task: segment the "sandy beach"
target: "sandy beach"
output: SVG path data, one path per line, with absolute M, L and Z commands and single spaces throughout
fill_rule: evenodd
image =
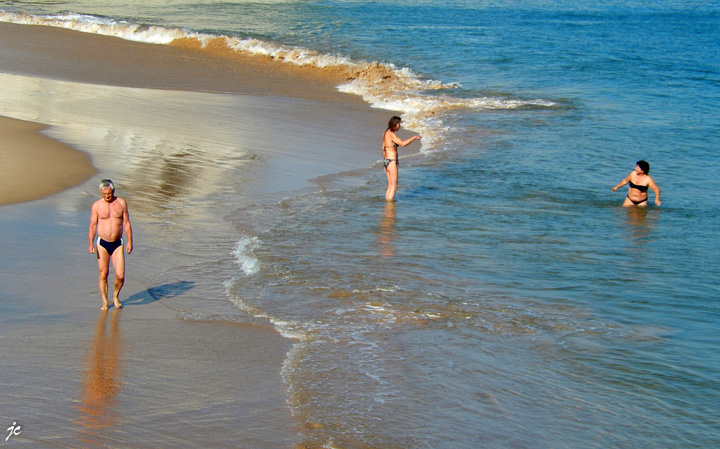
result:
M 248 95 L 299 98 L 367 109 L 366 105 L 356 96 L 340 93 L 335 87 L 343 81 L 342 74 L 279 63 L 262 57 L 237 55 L 228 56 L 211 50 L 202 51 L 191 45 L 181 42 L 176 45 L 155 45 L 132 42 L 114 38 L 49 27 L 0 23 L 0 65 L 2 73 L 73 82 L 138 88 L 206 92 L 222 92 Z M 72 152 L 68 146 L 45 139 L 36 133 L 46 127 L 39 123 L 32 124 L 9 120 L 0 115 L 0 129 L 4 137 L 0 149 L 3 176 L 0 180 L 0 205 L 40 198 L 78 184 L 93 173 L 86 156 Z M 40 147 L 45 157 L 38 158 Z M 318 122 L 307 126 L 320 126 Z
M 293 447 L 300 425 L 287 408 L 280 369 L 293 342 L 267 327 L 250 324 L 224 298 L 223 287 L 174 275 L 174 267 L 227 251 L 237 241 L 236 233 L 219 223 L 218 201 L 231 210 L 276 201 L 289 193 L 319 186 L 308 181 L 347 170 L 363 169 L 375 163 L 378 155 L 370 150 L 389 114 L 372 110 L 355 97 L 337 92 L 338 75 L 290 66 L 260 58 L 231 58 L 182 46 L 149 45 L 46 27 L 0 24 L 0 66 L 5 87 L 0 95 L 0 169 L 0 267 L 3 377 L 0 389 L 2 424 L 23 426 L 10 443 L 25 447 Z M 125 309 L 100 313 L 96 261 L 87 251 L 87 223 L 90 204 L 97 198 L 97 182 L 103 177 L 112 177 L 130 206 L 136 249 L 128 259 L 127 283 L 122 293 Z M 241 114 L 226 127 L 228 135 L 199 137 L 204 126 L 222 119 L 211 108 Z M 182 148 L 167 148 L 167 134 L 181 134 L 190 127 L 201 131 L 188 133 Z M 198 315 L 192 308 L 199 298 L 215 300 L 217 312 Z M 222 181 L 228 176 L 247 178 L 244 191 L 227 191 Z M 249 220 L 237 226 L 247 230 L 262 225 Z
M 87 154 L 77 151 L 69 146 L 48 138 L 39 133 L 46 127 L 39 124 L 0 117 L 0 133 L 2 137 L 0 144 L 0 205 L 23 202 L 43 197 L 76 185 L 96 172 Z

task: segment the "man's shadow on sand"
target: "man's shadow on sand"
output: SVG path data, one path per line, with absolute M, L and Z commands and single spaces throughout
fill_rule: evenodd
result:
M 181 282 L 170 283 L 155 287 L 151 287 L 144 291 L 139 292 L 122 301 L 124 305 L 131 305 L 135 306 L 142 305 L 146 305 L 157 301 L 163 299 L 171 298 L 179 296 L 194 288 L 195 283 L 191 281 L 179 281 Z

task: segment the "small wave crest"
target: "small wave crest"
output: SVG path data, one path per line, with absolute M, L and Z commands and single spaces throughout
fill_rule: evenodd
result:
M 308 329 L 302 323 L 294 320 L 284 319 L 273 316 L 272 314 L 253 304 L 236 291 L 236 284 L 238 278 L 225 282 L 226 293 L 231 302 L 236 308 L 262 323 L 270 323 L 276 331 L 286 338 L 299 341 L 305 341 L 309 339 Z
M 360 96 L 373 107 L 402 113 L 405 126 L 423 135 L 423 151 L 436 148 L 450 129 L 444 125 L 440 115 L 454 110 L 483 110 L 514 109 L 528 107 L 555 107 L 555 102 L 539 99 L 520 100 L 496 97 L 458 98 L 438 92 L 460 88 L 459 83 L 449 83 L 423 78 L 408 68 L 399 68 L 390 63 L 355 61 L 343 56 L 320 53 L 307 48 L 283 45 L 251 38 L 244 38 L 196 32 L 188 29 L 147 26 L 95 16 L 73 13 L 66 13 L 45 16 L 0 12 L 0 21 L 15 23 L 59 27 L 89 33 L 116 37 L 137 42 L 167 45 L 178 45 L 228 56 L 239 54 L 264 56 L 276 61 L 315 68 L 332 73 L 342 80 L 337 87 L 339 91 Z
M 246 276 L 251 276 L 257 273 L 260 269 L 260 265 L 258 260 L 253 251 L 260 246 L 261 242 L 257 237 L 245 237 L 238 241 L 236 247 L 233 252 L 237 264 L 239 265 Z
M 112 19 L 92 15 L 73 13 L 64 13 L 53 15 L 40 16 L 18 13 L 0 12 L 0 21 L 19 24 L 49 26 L 73 30 L 93 34 L 111 36 L 133 41 L 156 44 L 169 44 L 174 40 L 185 36 L 187 32 L 179 28 L 169 28 L 154 26 L 144 26 L 123 21 L 117 21 Z

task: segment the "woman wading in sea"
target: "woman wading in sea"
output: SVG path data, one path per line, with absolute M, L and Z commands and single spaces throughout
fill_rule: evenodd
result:
M 401 117 L 393 116 L 389 121 L 388 126 L 383 135 L 382 141 L 383 163 L 388 182 L 385 198 L 386 201 L 393 201 L 398 187 L 398 181 L 399 161 L 397 148 L 400 146 L 405 147 L 416 140 L 420 140 L 422 136 L 416 135 L 406 140 L 402 140 L 395 134 L 401 128 Z
M 647 192 L 649 187 L 655 194 L 655 205 L 661 206 L 660 195 L 660 189 L 649 175 L 650 166 L 648 162 L 641 160 L 636 163 L 635 171 L 633 171 L 617 185 L 611 189 L 614 192 L 624 185 L 629 184 L 628 194 L 622 206 L 640 206 L 644 207 L 648 205 L 649 196 Z

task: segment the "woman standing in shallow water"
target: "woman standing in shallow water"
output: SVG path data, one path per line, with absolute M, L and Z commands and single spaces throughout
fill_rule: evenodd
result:
M 634 205 L 643 207 L 647 206 L 649 197 L 647 192 L 649 187 L 655 194 L 655 205 L 661 206 L 660 195 L 660 189 L 649 175 L 650 166 L 648 162 L 641 160 L 636 163 L 635 171 L 633 171 L 617 185 L 611 189 L 614 192 L 624 185 L 629 184 L 629 188 L 627 196 L 623 204 L 625 207 Z
M 420 140 L 421 136 L 417 135 L 405 140 L 401 140 L 396 134 L 401 125 L 401 118 L 397 116 L 393 116 L 389 121 L 388 126 L 383 135 L 383 146 L 382 150 L 383 156 L 383 164 L 387 176 L 388 184 L 385 197 L 386 201 L 393 201 L 398 187 L 398 175 L 399 161 L 397 148 L 400 146 L 404 147 L 416 140 Z

